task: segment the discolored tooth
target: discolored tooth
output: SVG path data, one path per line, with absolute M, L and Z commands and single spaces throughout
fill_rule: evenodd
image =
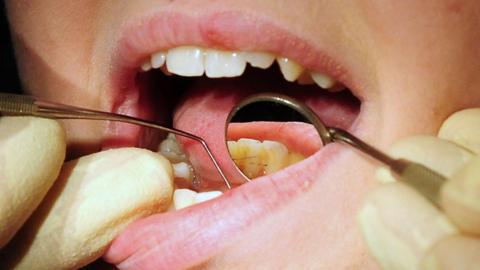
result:
M 288 151 L 287 147 L 280 143 L 275 141 L 271 141 L 265 140 L 263 144 L 264 149 L 267 156 L 267 161 L 265 164 L 265 174 L 269 174 L 280 170 L 285 166 L 288 161 Z
M 324 89 L 328 89 L 334 86 L 335 84 L 335 80 L 329 76 L 328 75 L 316 72 L 311 72 L 311 76 L 317 85 Z
M 246 62 L 241 55 L 241 53 L 235 52 L 229 52 L 225 51 L 213 50 L 210 49 L 205 51 L 205 68 L 206 76 L 210 78 L 233 77 L 241 76 L 245 70 L 246 66 Z
M 187 189 L 177 189 L 174 191 L 173 198 L 173 209 L 176 210 L 182 209 L 195 204 L 195 200 L 197 193 L 195 191 Z
M 269 68 L 274 62 L 275 60 L 275 55 L 265 52 L 246 52 L 243 54 L 243 58 L 253 67 L 265 69 Z
M 164 52 L 159 52 L 152 54 L 152 55 L 150 60 L 152 68 L 157 69 L 164 65 L 166 61 L 166 53 Z
M 237 141 L 228 141 L 227 145 L 231 156 L 238 168 L 242 171 L 244 175 L 250 179 L 253 179 L 257 177 L 274 173 L 288 166 L 304 159 L 305 157 L 298 153 L 289 150 L 286 146 L 279 142 L 266 140 L 263 142 L 251 139 L 242 138 Z
M 196 194 L 195 197 L 195 202 L 196 204 L 200 203 L 213 199 L 222 195 L 223 193 L 220 191 L 210 191 L 208 192 L 201 192 Z
M 290 82 L 294 82 L 303 72 L 304 68 L 294 61 L 287 58 L 279 57 L 281 58 L 277 58 L 277 61 L 280 67 L 280 69 L 285 79 Z
M 147 72 L 152 69 L 152 68 L 151 64 L 149 60 L 145 61 L 141 66 L 141 70 L 144 72 Z
M 300 85 L 314 85 L 315 83 L 315 82 L 312 78 L 309 72 L 303 72 L 299 77 L 297 80 L 297 83 Z
M 195 76 L 202 76 L 204 72 L 204 54 L 202 49 L 197 47 L 189 46 L 183 46 L 181 47 L 173 48 L 168 51 L 166 59 L 166 64 L 169 72 L 182 76 L 190 77 Z

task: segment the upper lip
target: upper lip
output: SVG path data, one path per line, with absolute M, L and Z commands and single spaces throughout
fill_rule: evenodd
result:
M 294 60 L 309 70 L 325 73 L 352 90 L 353 94 L 362 100 L 364 95 L 363 91 L 360 87 L 359 79 L 348 72 L 346 65 L 331 57 L 333 47 L 327 42 L 320 44 L 313 44 L 307 41 L 305 37 L 300 34 L 295 33 L 275 22 L 237 11 L 217 11 L 194 16 L 180 11 L 167 11 L 163 10 L 140 18 L 136 18 L 127 23 L 120 35 L 118 46 L 114 49 L 113 68 L 111 72 L 113 95 L 115 97 L 121 96 L 122 92 L 133 88 L 134 79 L 143 61 L 153 53 L 184 45 L 194 45 L 200 47 L 242 51 L 265 51 Z
M 327 47 L 319 47 L 309 43 L 287 29 L 265 19 L 236 11 L 207 13 L 193 16 L 183 12 L 160 11 L 142 18 L 138 18 L 127 24 L 115 53 L 112 73 L 113 81 L 113 97 L 119 103 L 127 91 L 135 91 L 134 78 L 143 60 L 154 52 L 183 45 L 191 45 L 229 50 L 254 51 L 268 51 L 294 60 L 309 69 L 326 73 L 350 88 L 354 81 L 342 66 L 329 57 Z M 162 218 L 153 216 L 136 223 L 114 242 L 107 256 L 108 260 L 118 263 L 123 261 L 136 252 L 137 244 L 125 244 L 139 239 L 143 233 L 162 227 L 161 231 L 151 243 L 157 245 L 155 249 L 162 258 L 164 268 L 182 268 L 190 265 L 191 261 L 198 261 L 215 253 L 224 241 L 232 238 L 235 233 L 247 227 L 255 220 L 283 204 L 290 198 L 302 193 L 312 185 L 303 185 L 315 179 L 303 178 L 293 182 L 288 172 L 276 174 L 274 178 L 266 176 L 251 184 L 242 186 L 212 201 L 173 213 L 162 214 Z M 304 162 L 313 163 L 319 167 L 325 167 L 331 162 L 329 158 L 338 152 L 338 148 L 334 145 L 327 147 Z M 187 220 L 183 227 L 185 234 L 175 234 L 178 219 Z M 172 251 L 188 250 L 196 248 L 196 252 L 182 256 L 172 256 Z M 259 190 L 271 190 L 271 195 L 267 196 Z M 199 245 L 210 243 L 199 250 Z M 238 210 L 242 205 L 247 208 L 242 211 Z M 141 257 L 149 257 L 148 253 Z M 143 229 L 137 230 L 139 225 Z M 223 220 L 219 225 L 218 220 Z

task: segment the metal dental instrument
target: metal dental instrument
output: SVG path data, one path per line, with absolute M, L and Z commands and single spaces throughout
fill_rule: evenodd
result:
M 228 189 L 231 189 L 231 185 L 215 158 L 212 152 L 205 141 L 201 138 L 195 135 L 179 130 L 162 126 L 152 122 L 124 115 L 86 109 L 62 104 L 42 101 L 31 96 L 0 93 L 0 116 L 32 116 L 55 119 L 76 119 L 97 120 L 121 122 L 142 126 L 173 133 L 185 137 L 192 139 L 200 143 L 207 153 Z
M 337 128 L 327 127 L 321 120 L 307 105 L 292 98 L 284 95 L 273 93 L 264 93 L 251 96 L 244 100 L 229 114 L 233 115 L 245 106 L 258 102 L 272 102 L 287 106 L 297 111 L 312 123 L 319 135 L 324 146 L 334 142 L 341 142 L 351 146 L 363 153 L 379 161 L 385 165 L 402 179 L 406 183 L 413 187 L 433 203 L 439 207 L 439 191 L 446 178 L 440 174 L 420 164 L 403 159 L 395 159 L 389 156 L 344 130 Z

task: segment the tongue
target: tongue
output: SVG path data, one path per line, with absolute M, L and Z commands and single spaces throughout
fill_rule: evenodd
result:
M 227 117 L 232 108 L 242 99 L 251 94 L 261 92 L 278 92 L 290 95 L 304 102 L 312 108 L 327 125 L 332 126 L 347 128 L 352 124 L 358 112 L 358 105 L 354 102 L 349 94 L 329 94 L 315 87 L 298 86 L 290 83 L 281 83 L 273 85 L 267 80 L 250 75 L 239 78 L 214 80 L 200 79 L 191 87 L 175 110 L 173 123 L 175 128 L 189 132 L 203 138 L 210 148 L 230 181 L 236 184 L 244 183 L 244 179 L 239 178 L 238 172 L 229 156 L 225 141 L 225 130 Z M 208 188 L 218 188 L 223 182 L 202 146 L 195 141 L 181 137 L 177 137 L 190 159 L 195 171 L 197 179 L 201 189 Z M 301 129 L 288 128 L 283 135 L 292 138 L 300 138 L 305 135 Z M 269 128 L 264 125 L 253 130 L 264 130 Z M 296 150 L 302 152 L 301 146 L 297 145 Z M 269 137 L 270 141 L 276 139 Z

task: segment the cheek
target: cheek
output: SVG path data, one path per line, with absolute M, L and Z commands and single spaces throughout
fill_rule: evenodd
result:
M 89 76 L 88 71 L 91 65 L 93 37 L 93 31 L 95 23 L 93 5 L 92 1 L 71 2 L 53 1 L 37 1 L 11 1 L 7 3 L 7 7 L 11 26 L 12 37 L 16 50 L 19 68 L 25 91 L 58 101 L 74 101 L 83 95 L 78 95 L 74 98 L 67 98 L 72 94 L 86 89 Z

